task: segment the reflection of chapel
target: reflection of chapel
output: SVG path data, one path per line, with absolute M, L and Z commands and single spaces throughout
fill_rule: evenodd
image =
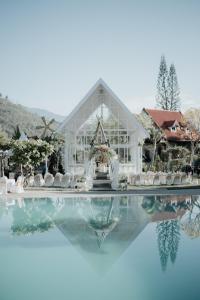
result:
M 83 174 L 85 166 L 88 160 L 88 155 L 91 147 L 91 143 L 100 118 L 103 127 L 105 136 L 109 142 L 111 148 L 117 153 L 120 165 L 118 170 L 122 173 L 140 173 L 142 170 L 142 145 L 144 140 L 148 135 L 146 131 L 142 125 L 117 96 L 113 92 L 102 79 L 99 79 L 93 87 L 68 116 L 60 126 L 59 130 L 65 137 L 65 154 L 64 159 L 66 171 L 76 174 Z M 96 142 L 101 143 L 103 139 L 102 132 L 100 129 L 96 136 Z

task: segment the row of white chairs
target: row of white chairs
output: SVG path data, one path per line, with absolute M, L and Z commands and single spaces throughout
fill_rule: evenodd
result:
M 198 179 L 194 178 L 190 175 L 188 176 L 184 173 L 160 173 L 146 172 L 148 173 L 137 174 L 139 175 L 131 174 L 128 175 L 128 182 L 130 185 L 141 186 L 147 186 L 172 185 L 199 184 Z M 34 175 L 36 176 L 31 176 L 26 179 L 26 185 L 30 187 L 60 187 L 71 188 L 84 189 L 85 182 L 81 180 L 81 175 L 73 175 L 69 173 L 64 174 L 58 173 L 54 176 L 48 172 L 44 177 L 40 174 Z M 6 194 L 7 192 L 14 193 L 23 193 L 24 191 L 23 187 L 24 183 L 24 176 L 19 176 L 16 183 L 14 179 L 9 179 L 5 176 L 0 178 L 0 194 Z
M 0 178 L 0 194 L 7 194 L 8 192 L 13 193 L 23 193 L 24 191 L 23 186 L 24 182 L 24 178 L 23 176 L 19 176 L 16 182 L 15 179 L 9 179 L 5 176 L 1 177 Z
M 25 180 L 25 185 L 29 187 L 61 187 L 70 188 L 85 189 L 85 182 L 82 182 L 81 177 L 80 175 L 74 175 L 67 173 L 63 175 L 64 174 L 58 173 L 55 176 L 55 178 L 52 174 L 48 173 L 43 178 L 42 174 L 38 174 L 34 176 L 30 176 L 26 178 L 22 176 L 19 176 L 16 182 L 14 178 L 10 179 L 9 179 L 5 176 L 0 178 L 0 195 L 2 194 L 13 193 L 23 193 L 24 191 L 24 182 Z
M 34 175 L 36 176 L 31 176 L 28 178 L 27 179 L 27 185 L 30 187 L 60 187 L 71 188 L 75 188 L 79 181 L 80 176 L 77 175 L 73 176 L 72 174 L 68 173 L 64 174 L 58 173 L 55 175 L 55 178 L 52 174 L 48 173 L 43 177 L 41 174 Z
M 191 174 L 188 176 L 184 173 L 152 173 L 148 172 L 150 173 L 144 173 L 136 175 L 133 174 L 128 176 L 128 181 L 130 185 L 153 185 L 157 186 L 162 185 L 181 185 L 194 184 L 198 184 L 198 179 L 196 178 L 192 178 Z

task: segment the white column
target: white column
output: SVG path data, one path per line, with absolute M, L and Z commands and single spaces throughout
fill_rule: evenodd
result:
M 130 144 L 131 160 L 132 165 L 133 163 L 133 168 L 132 172 L 135 173 L 136 173 L 137 165 L 137 140 L 135 135 L 133 133 L 130 137 Z

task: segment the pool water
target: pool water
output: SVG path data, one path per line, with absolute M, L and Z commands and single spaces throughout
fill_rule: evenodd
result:
M 82 299 L 93 300 L 161 300 L 170 299 L 183 300 L 188 299 L 195 300 L 200 298 L 200 196 L 159 196 L 125 195 L 123 196 L 91 197 L 72 197 L 32 198 L 0 199 L 0 300 L 78 300 Z

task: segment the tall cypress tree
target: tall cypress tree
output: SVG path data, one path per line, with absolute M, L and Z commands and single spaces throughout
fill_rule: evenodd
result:
M 168 87 L 168 73 L 166 61 L 164 56 L 161 56 L 158 78 L 157 83 L 157 96 L 156 98 L 157 106 L 165 110 L 169 110 L 169 106 Z
M 179 89 L 177 76 L 176 71 L 174 64 L 171 64 L 169 71 L 168 78 L 168 90 L 169 106 L 169 110 L 176 111 L 180 109 L 180 100 L 179 96 L 180 92 Z

